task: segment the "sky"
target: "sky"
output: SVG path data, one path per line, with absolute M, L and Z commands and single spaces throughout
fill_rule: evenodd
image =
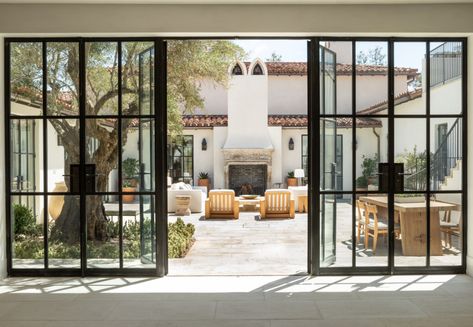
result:
M 307 40 L 235 40 L 233 42 L 241 46 L 248 54 L 247 60 L 251 60 L 258 58 L 265 60 L 271 57 L 272 52 L 282 56 L 282 61 L 307 61 Z M 419 42 L 396 42 L 394 46 L 395 67 L 402 67 L 416 68 L 421 70 L 422 66 L 422 60 L 425 54 L 425 43 Z M 384 54 L 387 54 L 387 42 L 357 42 L 357 53 L 360 51 L 368 52 L 368 50 L 379 46 L 383 49 Z

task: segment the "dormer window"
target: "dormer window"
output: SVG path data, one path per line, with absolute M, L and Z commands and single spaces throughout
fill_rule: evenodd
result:
M 243 72 L 241 66 L 239 64 L 235 64 L 235 65 L 232 70 L 232 75 L 243 75 Z
M 253 69 L 253 75 L 264 75 L 264 73 L 262 68 L 260 64 L 259 63 L 255 65 Z

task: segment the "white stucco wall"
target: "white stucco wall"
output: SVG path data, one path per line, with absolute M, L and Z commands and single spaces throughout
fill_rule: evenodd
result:
M 227 136 L 227 127 L 215 127 L 213 130 L 213 151 L 214 155 L 213 160 L 213 187 L 217 189 L 221 189 L 225 187 L 224 172 L 224 159 L 222 150 L 226 140 Z
M 307 114 L 307 76 L 282 76 L 269 76 L 268 84 L 269 106 L 269 114 Z
M 212 187 L 214 183 L 214 145 L 213 134 L 214 134 L 212 129 L 184 129 L 184 135 L 194 135 L 194 165 L 193 169 L 194 175 L 194 185 L 198 185 L 199 173 L 204 172 L 208 172 L 211 182 Z M 205 151 L 202 150 L 202 141 L 205 137 L 207 144 L 207 150 Z
M 288 172 L 292 172 L 296 169 L 302 168 L 302 135 L 308 134 L 307 129 L 293 128 L 284 128 L 282 131 L 282 143 L 281 145 L 283 161 L 282 162 L 282 174 L 283 182 L 285 183 Z M 289 150 L 289 146 L 288 146 L 290 138 L 292 138 L 294 142 L 294 150 Z
M 283 145 L 282 140 L 282 128 L 278 126 L 270 127 L 268 128 L 272 144 L 274 149 L 272 153 L 272 175 L 271 184 L 283 182 L 282 165 L 285 158 L 282 155 L 282 149 Z M 272 187 L 272 185 L 269 186 Z

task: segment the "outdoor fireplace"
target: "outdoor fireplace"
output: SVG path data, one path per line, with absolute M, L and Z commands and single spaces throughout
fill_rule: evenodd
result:
M 251 165 L 244 164 L 242 165 L 229 165 L 229 188 L 234 190 L 237 195 L 239 195 L 250 192 L 251 188 L 253 194 L 264 195 L 264 191 L 266 190 L 267 178 L 267 169 L 266 165 Z
M 272 149 L 224 149 L 224 164 L 225 186 L 227 188 L 235 190 L 235 193 L 239 195 L 244 184 L 251 184 L 254 194 L 264 195 L 265 190 L 269 188 L 271 184 L 272 160 Z

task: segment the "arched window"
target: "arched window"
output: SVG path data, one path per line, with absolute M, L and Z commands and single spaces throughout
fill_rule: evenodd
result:
M 254 66 L 253 71 L 253 75 L 264 75 L 263 69 L 262 68 L 260 64 L 258 63 Z
M 241 66 L 239 64 L 235 64 L 235 65 L 232 70 L 232 75 L 243 75 L 243 72 Z

